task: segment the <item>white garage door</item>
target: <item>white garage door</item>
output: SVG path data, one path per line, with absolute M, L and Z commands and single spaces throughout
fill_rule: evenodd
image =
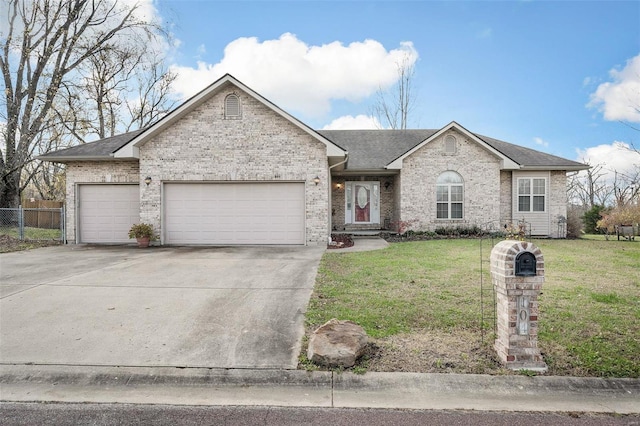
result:
M 305 244 L 305 197 L 304 183 L 169 183 L 164 185 L 165 228 L 165 242 L 169 244 Z
M 130 185 L 126 184 L 116 185 L 109 184 L 101 185 L 90 185 L 79 185 L 78 203 L 79 215 L 79 243 L 129 243 L 128 232 L 131 225 L 139 222 L 140 198 L 139 185 Z

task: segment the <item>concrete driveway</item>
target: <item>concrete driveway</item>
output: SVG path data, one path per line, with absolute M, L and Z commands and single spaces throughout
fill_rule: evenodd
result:
M 323 247 L 287 247 L 149 248 L 68 245 L 0 255 L 0 364 L 45 364 L 243 368 L 296 368 L 303 329 L 304 314 L 312 291 Z

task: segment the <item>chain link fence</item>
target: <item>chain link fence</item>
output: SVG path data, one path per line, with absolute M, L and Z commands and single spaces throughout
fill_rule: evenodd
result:
M 0 208 L 0 235 L 4 235 L 21 240 L 54 240 L 63 242 L 65 234 L 64 211 L 64 207 L 60 208 Z

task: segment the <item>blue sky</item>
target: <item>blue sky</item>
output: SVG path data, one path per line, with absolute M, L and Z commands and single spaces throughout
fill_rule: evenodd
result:
M 585 154 L 592 163 L 606 161 L 609 168 L 621 169 L 640 163 L 640 155 L 636 157 L 616 147 L 619 142 L 640 146 L 640 133 L 620 121 L 639 127 L 640 115 L 630 107 L 640 105 L 640 1 L 496 1 L 452 2 L 418 1 L 224 1 L 158 0 L 153 2 L 160 17 L 171 26 L 176 43 L 169 59 L 173 70 L 179 73 L 177 96 L 187 97 L 228 72 L 315 129 L 338 125 L 333 121 L 343 116 L 342 126 L 361 127 L 370 114 L 377 87 L 393 85 L 398 55 L 407 54 L 415 64 L 416 102 L 411 127 L 439 128 L 454 120 L 474 132 L 572 159 Z

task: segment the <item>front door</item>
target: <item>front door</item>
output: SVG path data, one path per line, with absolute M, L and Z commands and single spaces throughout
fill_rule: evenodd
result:
M 352 182 L 346 182 L 345 213 L 345 223 L 362 224 L 378 224 L 380 221 L 380 203 L 379 182 L 367 182 L 356 181 Z

